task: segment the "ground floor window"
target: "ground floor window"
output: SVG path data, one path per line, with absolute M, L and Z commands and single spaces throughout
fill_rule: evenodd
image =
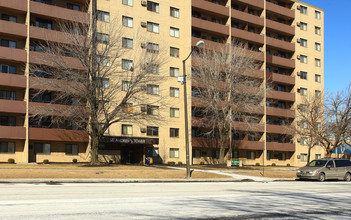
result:
M 219 157 L 219 150 L 212 150 L 212 158 L 214 159 L 218 159 Z
M 269 152 L 267 152 L 266 159 L 269 160 L 271 159 L 271 153 Z
M 159 155 L 159 148 L 153 148 L 152 151 L 152 157 L 158 157 Z
M 130 125 L 122 124 L 122 134 L 125 135 L 132 135 L 133 131 L 132 133 L 133 130 L 132 125 Z
M 321 159 L 321 154 L 315 154 L 315 159 Z
M 255 152 L 251 151 L 247 152 L 247 159 L 250 160 L 254 160 L 255 158 Z
M 40 154 L 50 154 L 51 152 L 51 144 L 43 143 L 35 143 L 34 148 L 35 146 L 35 153 Z
M 179 148 L 170 148 L 170 158 L 179 158 Z
M 78 145 L 76 144 L 66 144 L 66 154 L 69 155 L 78 155 Z
M 15 153 L 15 142 L 0 142 L 0 153 Z
M 201 150 L 197 149 L 194 149 L 193 152 L 193 157 L 196 158 L 201 158 Z
M 307 154 L 300 154 L 300 159 L 302 162 L 306 162 L 307 160 Z

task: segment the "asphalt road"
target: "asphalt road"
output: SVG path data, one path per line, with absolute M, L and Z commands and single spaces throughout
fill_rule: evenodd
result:
M 308 182 L 293 181 L 289 182 L 245 182 L 223 183 L 69 183 L 52 185 L 48 184 L 0 184 L 0 219 L 143 219 L 197 219 L 201 218 L 210 219 L 214 218 L 223 219 L 302 219 L 351 219 L 351 183 L 338 181 L 328 182 Z

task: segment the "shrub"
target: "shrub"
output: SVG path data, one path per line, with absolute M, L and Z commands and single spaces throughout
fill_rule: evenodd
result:
M 179 160 L 178 165 L 182 165 L 182 162 L 180 161 Z
M 276 166 L 276 164 L 274 163 L 272 163 L 272 166 Z
M 260 163 L 257 163 L 254 165 L 259 166 L 260 166 Z
M 200 162 L 200 165 L 204 165 L 205 163 L 204 162 Z
M 175 165 L 175 162 L 174 161 L 170 161 L 169 160 L 168 165 Z
M 8 161 L 9 164 L 14 164 L 15 163 L 15 159 L 11 158 L 9 158 Z
M 291 166 L 288 162 L 287 166 L 290 167 Z
M 44 159 L 43 162 L 43 164 L 49 164 L 49 160 L 48 159 Z
M 109 160 L 108 164 L 112 164 L 113 162 L 113 160 Z
M 77 159 L 75 157 L 72 161 L 73 163 L 77 163 Z

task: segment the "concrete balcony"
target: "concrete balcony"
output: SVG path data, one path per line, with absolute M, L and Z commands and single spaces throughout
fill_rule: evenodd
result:
M 85 12 L 78 11 L 72 10 L 65 8 L 47 4 L 40 3 L 38 2 L 30 1 L 31 14 L 41 15 L 52 19 L 59 19 L 72 21 L 89 24 L 89 14 Z
M 16 62 L 21 62 L 23 63 L 27 61 L 27 52 L 23 49 L 12 48 L 6 47 L 1 47 L 0 45 L 0 60 L 6 60 Z
M 290 52 L 294 52 L 295 50 L 295 44 L 290 42 L 285 41 L 277 39 L 271 37 L 267 37 L 266 41 L 268 46 L 272 47 L 276 49 L 285 51 Z
M 267 79 L 267 81 L 271 82 L 275 82 L 290 85 L 295 85 L 295 77 L 294 77 L 287 75 L 280 74 L 276 73 L 268 72 L 266 73 Z
M 270 142 L 266 142 L 266 147 L 267 151 L 273 151 L 290 152 L 295 152 L 295 144 L 291 143 L 286 143 Z
M 24 75 L 20 75 L 4 73 L 0 73 L 0 86 L 12 87 L 19 88 L 25 88 L 26 86 L 26 78 Z
M 42 28 L 31 26 L 30 29 L 30 35 L 31 39 L 37 39 L 46 41 L 50 41 L 55 42 L 67 44 L 71 44 L 74 42 L 70 39 L 77 39 L 75 35 L 74 38 L 71 37 L 72 35 L 73 34 L 61 32 L 59 31 Z M 81 38 L 81 42 L 83 42 L 83 35 Z
M 294 69 L 295 67 L 295 60 L 271 55 L 272 54 L 267 54 L 266 59 L 267 57 L 267 63 L 275 65 L 281 67 L 285 68 Z
M 295 118 L 295 114 L 294 110 L 286 109 L 275 108 L 271 107 L 267 107 L 266 110 L 267 115 L 272 116 L 274 116 L 286 118 Z
M 233 149 L 236 150 L 238 149 L 243 150 L 263 150 L 264 148 L 264 142 L 258 141 L 238 140 L 240 141 L 237 140 L 233 141 Z
M 252 24 L 256 26 L 259 26 L 263 27 L 264 25 L 264 19 L 258 16 L 254 15 L 248 13 L 233 9 L 231 9 L 231 17 L 243 22 Z
M 264 45 L 264 37 L 262 35 L 255 33 L 250 32 L 236 28 L 231 28 L 231 34 L 233 37 L 246 40 L 260 44 Z
M 85 107 L 79 106 L 66 105 L 56 104 L 47 103 L 35 102 L 29 102 L 29 114 L 51 115 L 56 116 L 69 117 L 73 117 L 71 116 L 78 114 L 82 116 L 85 113 L 84 108 Z
M 291 102 L 295 102 L 295 95 L 294 93 L 278 91 L 270 90 L 268 90 L 267 93 L 267 98 L 271 99 L 287 101 Z
M 237 2 L 238 2 L 252 6 L 262 9 L 264 8 L 264 1 L 260 0 L 237 0 Z
M 27 27 L 25 24 L 17 23 L 1 20 L 0 21 L 0 33 L 5 35 L 9 35 L 21 38 L 25 38 L 27 35 Z
M 40 52 L 30 51 L 30 62 L 35 64 L 53 66 L 59 66 L 63 65 L 72 69 L 74 69 L 83 70 L 84 68 L 80 62 L 77 58 L 61 56 L 63 57 L 59 58 L 58 58 L 54 56 Z M 0 56 L 1 58 L 1 53 Z
M 209 148 L 218 149 L 220 146 L 219 139 L 212 138 L 198 137 L 192 137 L 192 147 L 195 148 L 197 147 L 202 148 Z M 263 150 L 264 142 L 257 141 L 237 140 L 233 140 L 232 145 L 234 150 L 240 149 L 243 150 Z
M 0 112 L 5 113 L 26 114 L 26 105 L 25 101 L 10 100 L 0 99 Z
M 266 24 L 268 29 L 270 29 L 274 30 L 279 33 L 285 34 L 291 36 L 295 34 L 295 28 L 289 25 L 281 23 L 268 19 L 267 18 Z
M 88 135 L 85 131 L 75 130 L 56 129 L 42 128 L 29 128 L 29 139 L 31 140 L 44 141 L 50 141 L 71 142 L 88 142 L 89 138 L 88 139 Z
M 27 0 L 1 0 L 0 3 L 0 8 L 4 8 L 9 9 L 15 12 L 16 13 L 20 13 L 24 14 L 27 10 Z
M 202 30 L 203 30 L 206 32 L 212 33 L 218 35 L 225 36 L 229 36 L 229 29 L 226 25 L 220 24 L 213 22 L 205 20 L 200 19 L 198 18 L 192 17 L 192 27 Z
M 229 9 L 225 6 L 217 4 L 204 0 L 192 0 L 192 7 L 198 9 L 199 9 L 202 11 L 206 11 L 221 17 L 229 17 Z
M 285 18 L 292 19 L 296 18 L 295 17 L 295 11 L 288 8 L 266 1 L 266 5 L 267 11 L 270 11 L 280 15 L 281 16 Z
M 192 37 L 192 46 L 195 46 L 198 41 L 204 41 L 204 47 L 211 49 L 221 48 L 222 47 L 226 45 L 225 43 L 220 43 L 209 40 L 201 39 L 203 38 Z
M 26 131 L 25 127 L 17 126 L 0 126 L 0 139 L 19 139 L 24 140 L 26 137 Z
M 293 135 L 294 133 L 288 126 L 278 125 L 267 124 L 266 126 L 267 132 L 267 133 L 278 134 L 284 134 Z

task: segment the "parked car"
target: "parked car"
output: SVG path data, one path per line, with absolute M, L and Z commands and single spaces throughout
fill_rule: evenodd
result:
M 299 169 L 298 169 L 297 173 L 297 177 L 300 179 L 315 179 L 321 181 L 321 182 L 327 179 L 342 179 L 346 181 L 350 181 L 351 179 L 351 161 L 346 159 L 317 159 L 319 160 L 314 160 L 311 162 L 306 166 Z

